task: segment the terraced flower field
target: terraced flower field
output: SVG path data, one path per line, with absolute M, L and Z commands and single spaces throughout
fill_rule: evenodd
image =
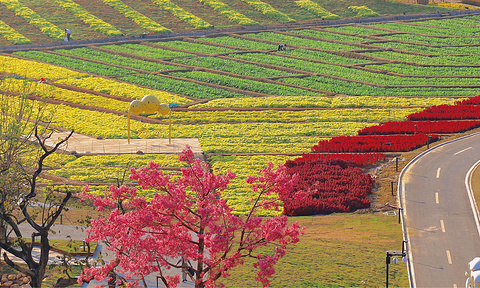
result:
M 321 1 L 317 3 L 310 1 L 294 1 L 272 0 L 263 1 L 241 0 L 215 0 L 187 1 L 152 0 L 124 1 L 116 0 L 1 0 L 0 4 L 0 46 L 35 43 L 62 42 L 64 29 L 69 28 L 72 32 L 72 41 L 98 38 L 163 34 L 193 30 L 260 25 L 277 25 L 287 23 L 299 23 L 344 17 L 367 17 L 400 13 L 431 13 L 440 10 L 449 10 L 449 8 L 420 5 L 416 7 L 397 2 L 376 0 L 371 3 L 372 7 L 357 10 L 348 7 L 358 7 L 356 1 L 344 1 L 341 6 L 329 1 Z
M 433 19 L 420 21 L 305 29 L 240 34 L 234 33 L 198 38 L 187 37 L 118 45 L 91 45 L 87 47 L 20 51 L 0 57 L 0 69 L 4 76 L 0 90 L 16 95 L 27 94 L 33 99 L 43 99 L 48 102 L 46 108 L 55 112 L 57 126 L 95 137 L 127 139 L 127 112 L 130 101 L 152 94 L 172 107 L 172 138 L 198 138 L 207 159 L 219 171 L 229 166 L 239 175 L 227 200 L 240 213 L 245 210 L 245 202 L 251 196 L 243 194 L 247 187 L 243 180 L 253 169 L 270 161 L 281 163 L 308 153 L 321 142 L 337 136 L 355 136 L 359 130 L 389 121 L 403 121 L 410 115 L 434 105 L 451 104 L 478 94 L 480 83 L 477 66 L 463 61 L 476 55 L 476 47 L 470 45 L 472 41 L 461 41 L 458 36 L 439 37 L 444 26 L 450 24 L 449 33 L 473 33 L 460 39 L 472 39 L 480 25 L 480 15 L 446 18 L 441 23 Z M 131 125 L 131 138 L 167 138 L 167 117 L 154 115 L 149 117 L 144 115 L 133 119 Z M 108 176 L 124 169 L 127 164 L 115 165 L 115 172 L 99 173 L 104 165 L 100 160 L 96 166 L 82 167 L 82 177 L 74 176 L 78 171 L 68 165 L 52 169 L 50 173 L 80 181 L 102 184 L 113 182 Z M 427 36 L 435 44 L 434 51 L 424 49 Z M 257 156 L 248 161 L 238 161 L 238 155 Z M 277 49 L 278 43 L 287 43 L 287 49 L 281 52 Z M 222 165 L 218 165 L 216 155 L 229 156 L 221 159 Z M 447 49 L 454 46 L 457 52 L 472 54 L 457 54 Z M 45 77 L 47 83 L 35 83 L 41 77 Z M 466 22 L 472 26 L 468 29 L 461 26 Z M 395 151 L 393 145 L 388 151 Z

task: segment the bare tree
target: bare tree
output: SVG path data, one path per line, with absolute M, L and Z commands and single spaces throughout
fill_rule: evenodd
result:
M 31 277 L 31 287 L 41 287 L 48 263 L 51 246 L 48 238 L 50 229 L 65 208 L 66 203 L 72 196 L 71 190 L 65 192 L 59 197 L 50 197 L 55 191 L 44 191 L 39 188 L 38 181 L 48 157 L 57 151 L 59 147 L 71 137 L 73 131 L 65 138 L 49 149 L 45 144 L 45 140 L 51 137 L 52 133 L 50 128 L 53 112 L 46 107 L 41 101 L 30 101 L 27 96 L 30 91 L 22 94 L 2 93 L 2 82 L 0 78 L 0 237 L 0 247 L 10 254 L 3 252 L 3 260 L 11 267 Z M 35 213 L 29 208 L 39 202 L 34 198 L 40 193 L 45 193 L 46 200 L 42 207 L 41 221 L 37 221 Z M 25 239 L 19 225 L 25 222 L 35 231 Z M 40 257 L 36 261 L 33 254 L 33 246 L 40 246 Z M 25 265 L 20 265 L 12 260 L 8 255 L 12 255 L 24 261 Z M 25 240 L 30 237 L 30 244 Z

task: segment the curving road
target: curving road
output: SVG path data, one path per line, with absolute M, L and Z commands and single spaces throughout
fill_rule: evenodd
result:
M 437 146 L 421 154 L 406 166 L 400 175 L 398 185 L 401 204 L 403 208 L 403 225 L 405 237 L 408 241 L 409 271 L 411 287 L 465 287 L 465 273 L 468 262 L 476 256 L 480 256 L 480 235 L 476 205 L 472 203 L 468 175 L 480 159 L 480 133 L 475 133 Z

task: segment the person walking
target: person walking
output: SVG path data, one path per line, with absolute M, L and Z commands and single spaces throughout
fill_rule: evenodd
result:
M 189 260 L 187 261 L 186 262 L 184 256 L 181 256 L 181 258 L 177 263 L 177 265 L 181 263 L 182 271 L 182 282 L 186 282 L 187 280 L 187 274 L 194 283 L 195 281 L 193 277 L 195 273 Z
M 65 29 L 65 42 L 69 42 L 70 40 L 71 30 L 69 29 Z

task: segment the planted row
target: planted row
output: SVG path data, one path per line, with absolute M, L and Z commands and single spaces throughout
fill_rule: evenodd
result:
M 210 87 L 192 82 L 174 79 L 166 77 L 157 76 L 150 74 L 143 75 L 136 75 L 121 77 L 120 80 L 149 87 L 183 95 L 203 99 L 227 98 L 240 97 L 245 97 L 245 95 L 238 93 L 228 91 L 223 89 Z
M 136 73 L 135 71 L 122 68 L 118 68 L 113 66 L 87 61 L 79 61 L 73 58 L 39 51 L 29 50 L 31 51 L 22 51 L 14 52 L 13 54 L 20 56 L 45 62 L 57 65 L 87 72 L 103 76 L 109 76 L 131 74 Z
M 196 29 L 206 29 L 214 27 L 209 23 L 202 19 L 196 16 L 191 13 L 186 11 L 182 8 L 168 0 L 151 0 L 161 8 L 171 13 L 175 16 L 194 27 Z
M 403 152 L 410 151 L 438 140 L 440 136 L 436 135 L 428 135 L 421 133 L 423 134 L 405 135 L 382 135 L 360 136 L 338 136 L 328 140 L 319 141 L 319 143 L 311 148 L 312 152 L 323 153 L 336 153 L 353 152 L 357 153 L 362 152 Z
M 83 48 L 67 49 L 59 49 L 54 51 L 56 52 L 81 57 L 93 60 L 100 61 L 108 63 L 115 65 L 119 65 L 149 71 L 161 71 L 174 69 L 178 69 L 178 66 L 167 65 L 154 62 L 146 61 L 114 54 L 113 53 L 109 53 L 95 49 L 84 47 Z
M 101 0 L 106 4 L 110 6 L 116 10 L 121 13 L 126 17 L 130 19 L 147 31 L 150 31 L 164 33 L 170 33 L 171 30 L 157 23 L 151 19 L 140 13 L 124 3 L 119 0 Z
M 416 121 L 429 120 L 451 120 L 474 119 L 480 119 L 480 106 L 474 105 L 439 105 L 430 107 L 420 112 L 414 113 L 408 116 L 408 120 Z
M 358 130 L 358 135 L 382 135 L 395 134 L 436 133 L 461 133 L 475 128 L 480 127 L 480 120 L 458 121 L 441 120 L 439 121 L 390 121 L 374 126 L 366 127 L 359 131 Z
M 302 89 L 275 84 L 237 78 L 234 77 L 198 71 L 193 71 L 191 72 L 172 72 L 170 75 L 209 83 L 213 83 L 219 85 L 251 91 L 273 95 L 285 96 L 308 95 L 319 95 L 320 93 Z
M 105 35 L 110 36 L 120 36 L 123 34 L 110 24 L 100 19 L 92 14 L 81 6 L 77 4 L 71 0 L 54 0 L 57 4 L 80 19 L 85 23 L 95 30 Z

